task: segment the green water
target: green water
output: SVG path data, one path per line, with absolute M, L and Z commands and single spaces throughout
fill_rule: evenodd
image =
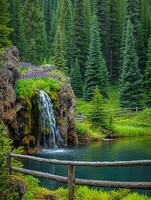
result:
M 77 147 L 62 149 L 55 151 L 47 150 L 35 155 L 37 156 L 47 158 L 52 158 L 64 160 L 95 161 L 123 161 L 136 160 L 151 159 L 151 137 L 141 137 L 139 138 L 129 138 L 111 141 L 107 141 L 103 143 L 97 143 L 88 145 L 84 145 Z M 76 170 L 76 177 L 80 178 L 101 180 L 124 181 L 146 181 L 151 182 L 151 167 L 129 167 L 123 168 L 119 167 L 105 168 L 83 167 L 77 167 Z M 67 174 L 67 167 L 63 166 L 59 166 L 39 163 L 31 161 L 24 162 L 25 168 L 37 170 L 54 174 L 66 176 Z M 41 179 L 42 186 L 53 189 L 64 185 L 53 182 L 47 180 Z M 150 191 L 140 191 L 138 192 L 145 193 L 151 195 Z

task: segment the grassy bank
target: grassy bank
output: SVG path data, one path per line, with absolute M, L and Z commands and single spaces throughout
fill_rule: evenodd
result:
M 55 200 L 68 200 L 68 190 L 63 188 L 60 188 L 56 190 L 52 191 L 45 188 L 43 188 L 39 186 L 39 182 L 37 179 L 30 176 L 21 176 L 21 174 L 18 178 L 18 176 L 12 176 L 11 178 L 12 182 L 20 184 L 25 185 L 26 189 L 26 191 L 23 196 L 21 200 L 46 200 L 50 199 Z M 138 194 L 139 193 L 132 192 L 129 190 L 115 190 L 107 191 L 101 190 L 91 189 L 87 187 L 86 186 L 82 187 L 77 186 L 75 189 L 75 200 L 151 200 L 151 198 L 147 196 Z M 9 200 L 12 199 L 17 200 L 17 194 L 16 192 L 16 197 L 12 195 L 11 195 Z
M 132 110 L 126 109 L 122 109 L 120 106 L 119 99 L 119 95 L 118 91 L 116 87 L 114 87 L 109 89 L 108 94 L 108 99 L 105 99 L 104 110 L 105 110 L 107 114 L 112 116 L 112 128 L 113 132 L 119 135 L 127 137 L 128 136 L 142 136 L 151 135 L 151 109 L 147 108 L 141 111 Z M 83 115 L 85 116 L 85 120 L 81 122 L 77 122 L 78 135 L 79 134 L 83 134 L 83 132 L 87 132 L 89 136 L 93 136 L 95 137 L 97 131 L 97 136 L 103 137 L 101 129 L 99 130 L 96 128 L 92 127 L 92 125 L 88 119 L 92 108 L 92 104 L 91 102 L 87 102 L 82 99 L 77 99 L 77 103 L 76 114 L 79 115 Z

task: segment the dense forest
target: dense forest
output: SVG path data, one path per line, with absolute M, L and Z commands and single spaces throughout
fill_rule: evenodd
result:
M 59 180 L 66 180 L 76 200 L 151 200 L 151 191 L 135 190 L 123 190 L 118 188 L 151 189 L 151 171 L 144 166 L 150 167 L 151 159 L 151 39 L 151 0 L 0 0 L 0 200 L 38 200 L 42 199 L 67 200 L 70 194 L 66 188 L 59 188 L 63 184 L 54 182 L 56 174 Z M 74 165 L 68 162 L 68 178 L 65 166 L 57 165 L 56 159 L 65 161 L 102 162 L 128 161 L 141 160 L 147 162 L 138 169 L 135 165 L 131 171 L 129 166 L 122 171 L 121 165 L 113 165 L 121 168 L 112 168 L 112 163 L 106 171 L 104 167 L 91 169 L 86 166 L 84 170 L 77 165 L 75 174 Z M 76 181 L 72 175 L 85 183 L 86 179 L 91 182 L 91 187 L 94 180 L 101 181 L 102 187 L 110 182 L 113 188 L 116 180 L 117 190 L 100 189 L 76 186 L 72 191 Z M 9 154 L 28 154 L 44 158 L 46 163 L 34 162 L 32 157 L 26 162 L 22 162 L 23 155 L 16 161 L 17 156 Z M 33 169 L 37 171 L 36 175 L 41 179 L 26 175 L 33 174 Z M 46 162 L 46 158 L 55 160 L 48 166 L 50 160 Z M 42 177 L 50 179 L 45 181 Z M 123 186 L 124 182 L 128 185 Z
M 109 84 L 119 84 L 121 104 L 124 107 L 141 107 L 145 105 L 151 106 L 150 93 L 151 79 L 151 64 L 151 1 L 137 0 L 132 1 L 130 0 L 94 0 L 39 0 L 29 1 L 15 0 L 11 1 L 1 0 L 0 5 L 1 12 L 0 33 L 0 47 L 12 44 L 17 46 L 20 52 L 20 57 L 21 61 L 31 62 L 36 65 L 47 63 L 53 64 L 57 66 L 69 76 L 71 77 L 71 82 L 75 93 L 78 97 L 82 97 L 89 101 L 97 84 L 103 96 L 107 97 L 107 88 Z

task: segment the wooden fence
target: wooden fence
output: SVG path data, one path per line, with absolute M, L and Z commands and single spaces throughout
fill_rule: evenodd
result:
M 141 111 L 145 109 L 145 107 L 140 107 L 142 108 L 136 107 L 132 108 L 128 108 L 114 109 L 110 109 L 102 111 L 102 114 L 106 114 L 111 113 L 115 116 L 114 117 L 118 118 L 123 117 L 130 117 L 128 118 L 134 117 Z M 78 113 L 76 116 L 76 120 L 80 122 L 82 122 L 86 120 L 87 118 L 88 120 L 88 114 L 84 113 L 85 114 L 81 113 Z M 97 119 L 97 115 L 96 118 L 94 115 L 93 119 Z
M 110 181 L 90 180 L 84 179 L 80 179 L 75 177 L 75 168 L 80 166 L 87 167 L 118 167 L 139 166 L 151 166 L 151 160 L 147 160 L 127 161 L 105 162 L 93 162 L 73 161 L 69 161 L 52 159 L 48 159 L 36 157 L 25 155 L 14 154 L 7 152 L 7 161 L 6 159 L 7 165 L 7 169 L 10 175 L 12 171 L 34 176 L 45 178 L 49 180 L 61 182 L 69 184 L 68 185 L 68 199 L 70 200 L 74 200 L 74 191 L 75 185 L 84 185 L 91 186 L 106 187 L 117 188 L 138 189 L 151 189 L 151 182 L 130 182 Z M 32 160 L 37 162 L 53 164 L 60 165 L 64 165 L 68 167 L 68 177 L 61 176 L 42 172 L 39 171 L 29 170 L 12 166 L 11 162 L 11 158 L 20 159 L 18 160 L 25 159 Z

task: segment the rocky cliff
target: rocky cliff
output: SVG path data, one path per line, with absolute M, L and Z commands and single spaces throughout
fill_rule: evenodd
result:
M 20 145 L 24 145 L 26 148 L 35 147 L 38 145 L 41 132 L 40 133 L 39 120 L 39 112 L 38 101 L 39 97 L 37 91 L 37 89 L 33 90 L 33 93 L 30 98 L 19 96 L 15 89 L 16 85 L 21 88 L 20 83 L 18 80 L 27 80 L 27 85 L 24 85 L 24 91 L 26 90 L 26 86 L 30 88 L 30 81 L 28 84 L 28 78 L 22 75 L 22 79 L 20 77 L 20 64 L 18 60 L 19 53 L 16 48 L 8 48 L 1 53 L 0 86 L 0 120 L 4 122 L 7 126 L 10 137 L 13 139 L 16 146 Z M 75 96 L 71 87 L 69 81 L 63 81 L 59 80 L 60 88 L 56 90 L 47 91 L 54 105 L 55 115 L 60 134 L 63 140 L 64 147 L 70 143 L 77 143 L 77 137 L 74 131 L 75 127 L 74 113 L 75 105 Z M 44 73 L 48 70 L 53 79 L 58 81 L 58 75 L 60 72 L 53 67 L 48 65 L 36 68 L 30 69 L 30 73 Z M 55 75 L 57 72 L 57 76 Z
M 16 96 L 13 86 L 16 80 L 19 76 L 19 63 L 17 57 L 18 59 L 19 54 L 18 50 L 14 47 L 15 48 L 8 48 L 4 50 L 1 51 L 0 56 L 0 120 L 2 120 L 6 123 L 11 122 L 16 116 L 16 112 L 19 108 L 17 104 L 16 103 Z

